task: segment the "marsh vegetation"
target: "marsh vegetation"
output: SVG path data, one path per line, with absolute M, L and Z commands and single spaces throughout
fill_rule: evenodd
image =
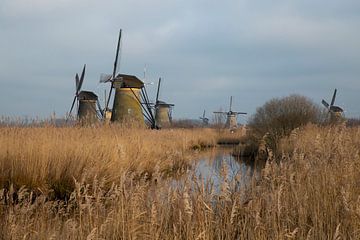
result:
M 322 127 L 307 125 L 279 141 L 279 156 L 270 155 L 264 167 L 255 176 L 249 171 L 238 171 L 230 178 L 226 177 L 231 169 L 224 163 L 217 166 L 220 180 L 215 185 L 213 179 L 202 177 L 191 168 L 194 159 L 201 159 L 201 153 L 192 146 L 216 144 L 218 132 L 210 129 L 180 129 L 160 131 L 138 130 L 110 126 L 98 128 L 14 127 L 0 128 L 0 182 L 1 186 L 0 199 L 0 239 L 234 239 L 360 239 L 360 163 L 360 129 L 342 126 Z M 175 185 L 171 179 L 180 179 L 185 172 L 187 177 Z M 248 179 L 246 184 L 238 184 L 244 176 Z

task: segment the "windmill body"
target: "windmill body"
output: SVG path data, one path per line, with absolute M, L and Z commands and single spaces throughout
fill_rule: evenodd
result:
M 112 111 L 111 120 L 113 122 L 120 122 L 129 121 L 143 127 L 145 123 L 140 100 L 140 90 L 144 87 L 144 83 L 139 79 L 135 76 L 122 74 L 119 74 L 114 81 L 113 87 L 115 88 L 115 94 Z
M 159 128 L 166 128 L 171 126 L 172 118 L 171 113 L 173 105 L 174 104 L 168 104 L 162 101 L 158 101 L 155 107 L 155 118 L 156 126 Z
M 244 115 L 248 113 L 242 112 L 238 112 L 232 111 L 232 95 L 230 98 L 230 102 L 229 111 L 227 112 L 213 112 L 216 114 L 222 114 L 226 115 L 225 129 L 226 128 L 230 129 L 230 131 L 233 131 L 237 129 L 238 127 L 237 120 L 237 116 L 240 115 Z
M 156 128 L 160 128 L 158 129 L 170 127 L 172 122 L 172 110 L 174 106 L 174 104 L 170 104 L 159 100 L 159 96 L 161 83 L 161 78 L 159 78 L 155 106 L 155 122 Z
M 238 128 L 237 117 L 237 113 L 229 112 L 227 114 L 226 124 L 225 122 L 225 127 L 231 129 L 236 129 Z
M 78 112 L 78 119 L 81 123 L 88 124 L 96 123 L 98 121 L 96 105 L 98 100 L 98 96 L 92 92 L 88 91 L 81 91 L 79 94 L 78 99 L 79 103 Z

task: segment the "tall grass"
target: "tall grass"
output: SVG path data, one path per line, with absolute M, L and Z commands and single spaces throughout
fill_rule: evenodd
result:
M 24 185 L 37 192 L 55 191 L 56 197 L 63 197 L 71 193 L 74 188 L 74 179 L 80 179 L 86 175 L 86 179 L 91 179 L 95 176 L 106 179 L 107 184 L 118 181 L 124 173 L 133 173 L 135 178 L 144 175 L 173 173 L 186 167 L 189 163 L 192 153 L 190 149 L 194 146 L 207 144 L 214 145 L 216 136 L 211 130 L 194 131 L 188 130 L 171 130 L 155 131 L 140 129 L 123 128 L 114 126 L 106 126 L 97 128 L 58 128 L 54 127 L 34 128 L 0 128 L 0 186 L 8 188 L 11 183 L 17 189 Z
M 150 179 L 142 174 L 136 179 L 137 172 L 156 168 L 165 169 L 176 161 L 191 156 L 186 153 L 192 141 L 199 141 L 199 135 L 209 139 L 212 133 L 179 131 L 138 133 L 123 129 L 114 135 L 113 129 L 1 129 L 1 154 L 2 184 L 8 182 L 9 186 L 0 193 L 1 213 L 0 238 L 5 239 L 273 239 L 360 239 L 360 128 L 348 129 L 344 127 L 321 128 L 309 126 L 291 135 L 282 143 L 284 154 L 280 163 L 269 158 L 259 178 L 253 178 L 247 187 L 239 188 L 236 178 L 233 182 L 223 181 L 220 191 L 215 191 L 211 182 L 203 182 L 195 176 L 190 180 L 175 186 L 172 182 L 162 178 Z M 67 200 L 54 200 L 50 199 L 51 187 L 41 189 L 49 175 L 60 181 L 66 176 L 70 176 L 74 187 Z M 21 187 L 21 178 L 30 179 L 23 182 L 34 184 Z M 41 192 L 34 197 L 35 188 L 40 188 Z

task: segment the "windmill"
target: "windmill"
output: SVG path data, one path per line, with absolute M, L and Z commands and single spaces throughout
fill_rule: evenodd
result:
M 232 111 L 232 99 L 233 97 L 231 95 L 230 100 L 229 112 L 225 112 L 219 111 L 213 113 L 218 114 L 222 114 L 226 115 L 227 119 L 226 120 L 225 127 L 230 129 L 232 131 L 236 129 L 237 129 L 237 116 L 240 115 L 244 115 L 248 113 L 242 112 L 236 112 Z
M 204 126 L 210 125 L 209 124 L 209 119 L 206 117 L 205 116 L 206 113 L 204 109 L 204 111 L 202 117 L 199 118 L 201 119 Z
M 90 91 L 83 91 L 81 90 L 83 83 L 85 75 L 86 67 L 86 65 L 84 65 L 80 78 L 78 74 L 76 72 L 75 79 L 75 83 L 76 89 L 74 98 L 69 112 L 70 117 L 75 106 L 75 101 L 77 104 L 77 120 L 83 124 L 94 123 L 98 121 L 98 118 L 102 116 L 102 112 L 101 109 L 99 101 L 98 103 L 98 98 L 96 94 Z M 100 111 L 97 111 L 96 107 L 98 107 Z
M 341 107 L 334 105 L 335 103 L 337 91 L 337 89 L 335 89 L 333 95 L 332 99 L 330 104 L 323 99 L 322 102 L 323 105 L 327 108 L 329 113 L 330 113 L 330 120 L 331 122 L 340 120 L 344 111 Z
M 171 125 L 172 119 L 172 110 L 174 106 L 174 104 L 169 104 L 163 101 L 161 101 L 160 102 L 159 97 L 161 82 L 161 78 L 159 78 L 157 92 L 156 96 L 155 109 L 155 122 L 156 128 L 163 128 L 168 127 Z
M 107 99 L 104 111 L 105 111 L 105 116 L 109 116 L 110 114 L 107 114 L 110 110 L 108 106 L 110 101 L 113 89 L 115 89 L 115 93 L 112 110 L 111 109 L 111 122 L 119 122 L 130 121 L 139 125 L 145 125 L 144 117 L 150 124 L 153 129 L 155 126 L 155 120 L 152 113 L 147 93 L 145 87 L 144 82 L 135 76 L 123 74 L 118 74 L 119 56 L 121 42 L 122 30 L 120 29 L 117 45 L 113 70 L 113 74 L 102 74 L 99 82 L 106 83 L 110 82 L 111 84 L 109 95 Z

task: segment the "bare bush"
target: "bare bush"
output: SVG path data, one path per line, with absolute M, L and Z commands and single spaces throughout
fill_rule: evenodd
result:
M 261 107 L 259 107 L 254 115 L 250 119 L 248 124 L 254 137 L 260 140 L 266 135 L 267 144 L 274 150 L 276 150 L 279 139 L 290 134 L 294 129 L 309 123 L 319 123 L 323 121 L 324 115 L 320 108 L 309 99 L 303 96 L 297 95 L 291 95 L 283 98 L 274 98 L 267 102 Z

